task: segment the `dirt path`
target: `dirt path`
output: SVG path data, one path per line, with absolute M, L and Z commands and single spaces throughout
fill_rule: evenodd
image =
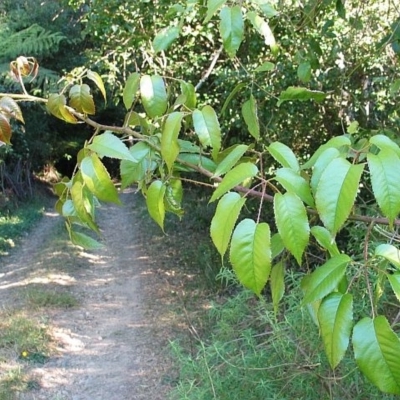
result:
M 102 206 L 99 213 L 100 226 L 103 233 L 103 249 L 93 252 L 80 251 L 67 243 L 60 218 L 49 212 L 16 252 L 0 262 L 0 304 L 6 307 L 17 304 L 28 287 L 59 288 L 72 292 L 79 300 L 80 306 L 70 309 L 47 309 L 40 311 L 49 322 L 55 341 L 55 352 L 48 362 L 31 370 L 41 387 L 22 395 L 21 399 L 80 400 L 117 400 L 142 399 L 163 400 L 168 398 L 169 384 L 174 378 L 167 347 L 176 322 L 173 311 L 173 293 L 167 283 L 163 272 L 158 269 L 150 255 L 151 251 L 143 241 L 140 234 L 141 228 L 134 211 L 134 193 L 125 193 L 120 196 L 125 206 Z

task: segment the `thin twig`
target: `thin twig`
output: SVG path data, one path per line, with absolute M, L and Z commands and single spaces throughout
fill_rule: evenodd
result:
M 195 91 L 197 91 L 203 84 L 208 78 L 213 70 L 218 59 L 223 49 L 223 45 L 221 45 L 221 46 L 214 54 L 210 65 L 206 72 L 201 79 L 197 84 L 195 87 Z

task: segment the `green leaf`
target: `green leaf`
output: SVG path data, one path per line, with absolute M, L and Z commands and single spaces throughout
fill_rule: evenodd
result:
M 301 176 L 293 170 L 289 168 L 281 168 L 276 171 L 275 179 L 288 191 L 295 194 L 304 202 L 308 205 L 314 208 L 314 200 L 311 191 L 309 183 Z
M 269 147 L 268 145 L 268 150 L 272 157 L 277 161 L 284 167 L 293 169 L 294 171 L 298 172 L 300 168 L 298 161 L 295 155 L 291 149 L 283 143 L 277 142 L 273 142 Z
M 70 239 L 73 244 L 89 250 L 94 250 L 99 249 L 103 247 L 103 245 L 94 239 L 83 233 L 73 231 L 72 227 L 67 223 L 66 222 L 66 226 L 70 237 Z
M 397 143 L 396 143 L 387 136 L 382 134 L 377 134 L 379 135 L 375 135 L 369 139 L 369 143 L 374 145 L 378 147 L 381 150 L 389 150 L 394 151 L 400 158 L 400 148 Z
M 207 0 L 207 13 L 204 21 L 203 24 L 205 24 L 210 21 L 210 20 L 213 16 L 218 10 L 219 8 L 227 2 L 227 0 Z
M 227 7 L 229 6 L 224 6 L 220 12 L 220 32 L 223 42 L 224 48 L 230 57 L 234 57 L 236 53 L 239 48 L 244 36 L 244 22 L 241 7 L 239 6 Z
M 335 240 L 330 233 L 325 227 L 319 226 L 314 226 L 311 228 L 311 232 L 316 239 L 320 246 L 321 246 L 328 251 L 331 257 L 335 256 L 340 254 L 340 252 L 335 241 Z
M 91 156 L 88 156 L 83 159 L 80 165 L 80 169 L 84 182 L 92 193 L 101 201 L 112 202 L 116 204 L 121 204 L 118 195 L 118 193 L 110 177 L 108 172 L 96 154 L 92 154 Z
M 260 137 L 260 129 L 258 117 L 257 112 L 257 104 L 253 95 L 251 95 L 249 100 L 244 103 L 242 107 L 242 114 L 249 131 L 252 136 L 258 141 Z
M 364 318 L 355 325 L 352 339 L 355 358 L 358 366 L 362 373 L 376 386 L 383 392 L 396 394 L 400 394 L 400 342 L 398 337 L 391 328 L 387 320 L 384 316 L 379 316 L 374 319 L 368 317 Z
M 123 92 L 123 102 L 127 111 L 131 108 L 139 88 L 140 80 L 140 74 L 135 72 L 135 73 L 130 74 L 125 84 Z
M 70 112 L 66 107 L 66 97 L 61 94 L 51 94 L 46 105 L 47 109 L 51 114 L 60 119 L 70 123 L 77 123 L 76 117 L 70 113 Z
M 181 206 L 183 195 L 183 190 L 182 183 L 181 179 L 171 178 L 167 184 L 165 193 L 164 200 L 165 209 L 170 212 L 174 213 L 176 215 L 180 218 L 184 215 L 184 211 Z
M 333 257 L 321 266 L 316 268 L 309 276 L 307 283 L 305 286 L 305 296 L 303 300 L 303 304 L 312 303 L 325 297 L 337 288 L 345 273 L 347 265 L 351 261 L 350 257 L 344 254 L 340 254 Z
M 161 140 L 161 154 L 170 172 L 178 155 L 180 151 L 178 141 L 178 137 L 181 127 L 182 120 L 183 116 L 183 112 L 172 112 L 167 118 L 163 127 L 162 135 Z
M 269 62 L 265 62 L 261 65 L 257 67 L 254 71 L 255 72 L 264 72 L 271 71 L 275 69 L 275 64 L 271 62 L 267 61 Z
M 183 98 L 184 98 L 182 104 L 186 106 L 188 109 L 192 110 L 196 107 L 197 101 L 196 93 L 195 88 L 191 83 L 183 81 L 180 81 L 180 86 Z
M 271 50 L 275 45 L 276 47 L 276 43 L 275 38 L 271 29 L 267 21 L 266 21 L 256 13 L 251 11 L 247 13 L 247 17 L 250 21 L 258 33 L 264 37 L 265 44 L 271 47 Z
M 91 150 L 97 153 L 101 157 L 107 157 L 114 158 L 122 160 L 129 160 L 133 162 L 137 161 L 122 140 L 108 131 L 107 131 L 102 134 L 95 137 L 90 145 L 86 146 Z
M 160 30 L 155 37 L 153 41 L 153 48 L 155 52 L 156 53 L 167 50 L 173 42 L 175 40 L 179 37 L 180 32 L 180 28 L 177 26 L 170 26 Z
M 321 154 L 319 158 L 317 159 L 315 163 L 312 171 L 312 175 L 310 185 L 315 196 L 317 190 L 322 174 L 325 170 L 328 165 L 336 158 L 340 157 L 340 153 L 338 149 L 334 148 L 326 148 Z
M 304 83 L 308 83 L 311 79 L 311 65 L 307 60 L 306 62 L 302 62 L 298 67 L 297 71 L 297 75 L 301 82 Z
M 168 104 L 167 99 L 167 95 L 165 86 L 164 81 L 162 77 L 158 75 L 143 75 L 140 80 L 140 90 L 142 102 L 147 115 L 153 118 L 159 117 L 163 115 L 167 109 Z
M 274 197 L 274 211 L 276 224 L 280 235 L 285 246 L 295 258 L 300 266 L 301 264 L 302 256 L 307 245 L 308 246 L 310 229 L 307 216 L 306 210 L 302 202 L 299 197 L 292 193 L 285 193 L 284 195 L 277 193 Z
M 364 167 L 363 165 L 353 165 L 343 158 L 334 158 L 325 169 L 322 174 L 316 191 L 315 198 L 316 207 L 325 226 L 334 236 L 337 233 L 349 216 L 355 201 L 359 187 L 359 183 Z
M 397 272 L 390 274 L 390 272 L 387 276 L 393 291 L 396 296 L 396 297 L 400 302 L 400 273 L 398 272 Z
M 395 97 L 400 90 L 400 79 L 395 79 L 390 85 L 389 94 L 390 96 Z
M 90 115 L 95 114 L 95 107 L 94 103 L 93 98 L 90 92 L 90 88 L 86 83 L 81 85 L 76 85 L 72 86 L 69 93 L 70 99 L 70 106 L 76 110 L 81 113 Z
M 193 122 L 195 131 L 199 139 L 201 144 L 205 147 L 210 146 L 212 147 L 212 155 L 215 160 L 221 146 L 221 131 L 218 119 L 216 114 L 214 110 L 211 106 L 204 106 L 201 111 L 197 109 L 193 111 Z
M 232 236 L 230 252 L 230 259 L 234 270 L 240 282 L 247 288 L 251 290 L 259 296 L 268 279 L 270 273 L 271 265 L 270 236 L 270 229 L 267 223 L 255 223 L 253 220 L 245 219 L 238 224 Z
M 150 215 L 153 219 L 161 228 L 164 232 L 165 207 L 164 203 L 164 199 L 166 188 L 165 184 L 161 180 L 156 180 L 150 185 L 147 191 L 146 196 L 146 202 L 148 210 Z
M 324 152 L 326 149 L 331 148 L 335 148 L 339 150 L 343 148 L 349 149 L 351 145 L 351 141 L 348 137 L 344 136 L 338 136 L 331 139 L 326 143 L 323 145 L 321 145 L 308 161 L 302 166 L 302 169 L 307 169 L 312 167 Z
M 400 212 L 400 180 L 398 174 L 400 170 L 400 158 L 394 151 L 387 149 L 383 149 L 376 155 L 369 153 L 367 156 L 368 164 L 371 175 L 371 181 L 373 192 L 378 204 L 384 215 L 388 218 L 391 225 Z
M 318 312 L 318 319 L 326 354 L 329 362 L 332 369 L 336 368 L 337 366 L 343 358 L 349 344 L 349 341 L 353 324 L 353 299 L 351 294 L 332 293 L 322 300 Z
M 398 269 L 400 269 L 400 250 L 398 249 L 394 246 L 390 244 L 381 244 L 376 247 L 375 252 L 375 256 L 379 256 L 384 258 L 391 263 Z
M 223 196 L 218 203 L 215 214 L 211 222 L 210 232 L 212 240 L 220 255 L 223 257 L 228 247 L 233 230 L 241 210 L 246 201 L 245 197 L 241 197 L 238 193 L 230 192 Z
M 231 92 L 225 101 L 222 107 L 221 111 L 221 115 L 225 115 L 224 114 L 229 104 L 236 94 L 242 90 L 243 88 L 247 86 L 247 84 L 243 82 L 237 84 Z
M 207 170 L 212 173 L 216 170 L 216 164 L 210 159 L 201 154 L 187 153 L 180 153 L 178 159 L 176 164 L 175 162 L 174 170 L 179 171 L 187 172 L 196 171 L 196 169 L 189 166 L 186 164 L 192 164 L 192 165 L 201 167 Z
M 284 264 L 282 260 L 275 265 L 271 268 L 270 283 L 272 300 L 275 316 L 278 312 L 278 308 L 279 304 L 283 296 L 285 291 L 284 272 Z
M 223 175 L 233 168 L 240 159 L 248 149 L 249 146 L 241 144 L 243 145 L 238 145 L 232 146 L 229 150 L 228 154 L 218 164 L 214 174 L 213 178 L 218 176 Z
M 296 87 L 291 86 L 281 93 L 277 104 L 278 108 L 283 102 L 296 100 L 300 101 L 304 101 L 313 100 L 317 102 L 322 102 L 326 98 L 327 94 L 320 91 L 310 90 L 303 87 Z
M 246 180 L 253 177 L 257 175 L 258 169 L 253 163 L 248 162 L 240 164 L 227 173 L 214 192 L 210 200 L 212 202 L 218 199 L 224 194 L 236 186 L 240 184 Z
M 336 0 L 336 10 L 338 14 L 339 17 L 343 19 L 346 19 L 346 11 L 345 7 L 344 0 Z
M 272 259 L 276 257 L 282 253 L 285 248 L 284 249 L 284 244 L 281 237 L 279 233 L 275 233 L 271 238 L 271 255 Z
M 106 92 L 103 81 L 100 75 L 96 72 L 89 70 L 87 72 L 87 78 L 94 82 L 102 94 L 103 97 L 106 102 Z

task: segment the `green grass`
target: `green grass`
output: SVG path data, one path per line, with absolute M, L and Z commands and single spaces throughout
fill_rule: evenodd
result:
M 258 400 L 333 399 L 342 400 L 369 399 L 376 398 L 389 400 L 396 397 L 382 394 L 374 387 L 358 372 L 350 350 L 341 364 L 334 372 L 330 370 L 317 329 L 306 310 L 299 307 L 301 294 L 294 288 L 286 297 L 280 313 L 276 319 L 270 303 L 256 298 L 250 292 L 243 290 L 221 304 L 214 304 L 209 311 L 208 334 L 203 337 L 196 337 L 197 343 L 195 350 L 183 347 L 179 341 L 172 342 L 172 349 L 180 368 L 179 381 L 170 399 L 211 400 Z M 295 287 L 299 277 L 291 275 L 288 279 L 287 286 Z
M 0 210 L 0 255 L 6 255 L 15 245 L 17 239 L 28 232 L 43 215 L 43 201 L 41 197 L 36 197 L 28 202 L 20 204 L 20 206 L 11 212 L 3 210 Z
M 70 308 L 78 306 L 79 302 L 74 295 L 64 290 L 63 291 L 40 288 L 28 288 L 23 290 L 24 296 L 28 306 L 34 308 L 44 308 L 48 307 L 63 308 Z

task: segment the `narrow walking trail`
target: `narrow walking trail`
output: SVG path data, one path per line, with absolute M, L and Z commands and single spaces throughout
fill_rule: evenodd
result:
M 33 365 L 31 372 L 39 383 L 39 388 L 23 394 L 21 399 L 88 400 L 142 400 L 166 400 L 174 374 L 169 358 L 168 343 L 177 324 L 173 292 L 167 281 L 168 273 L 159 269 L 151 255 L 151 243 L 145 244 L 141 234 L 141 227 L 135 207 L 135 194 L 129 191 L 120 195 L 125 206 L 104 205 L 99 209 L 98 219 L 102 234 L 103 249 L 88 252 L 77 248 L 68 243 L 61 218 L 49 212 L 14 254 L 0 260 L 0 303 L 2 307 L 15 307 L 23 298 L 24 291 L 29 287 L 66 290 L 79 300 L 79 306 L 68 309 L 45 308 L 39 311 L 49 324 L 54 341 L 54 353 L 44 365 Z

